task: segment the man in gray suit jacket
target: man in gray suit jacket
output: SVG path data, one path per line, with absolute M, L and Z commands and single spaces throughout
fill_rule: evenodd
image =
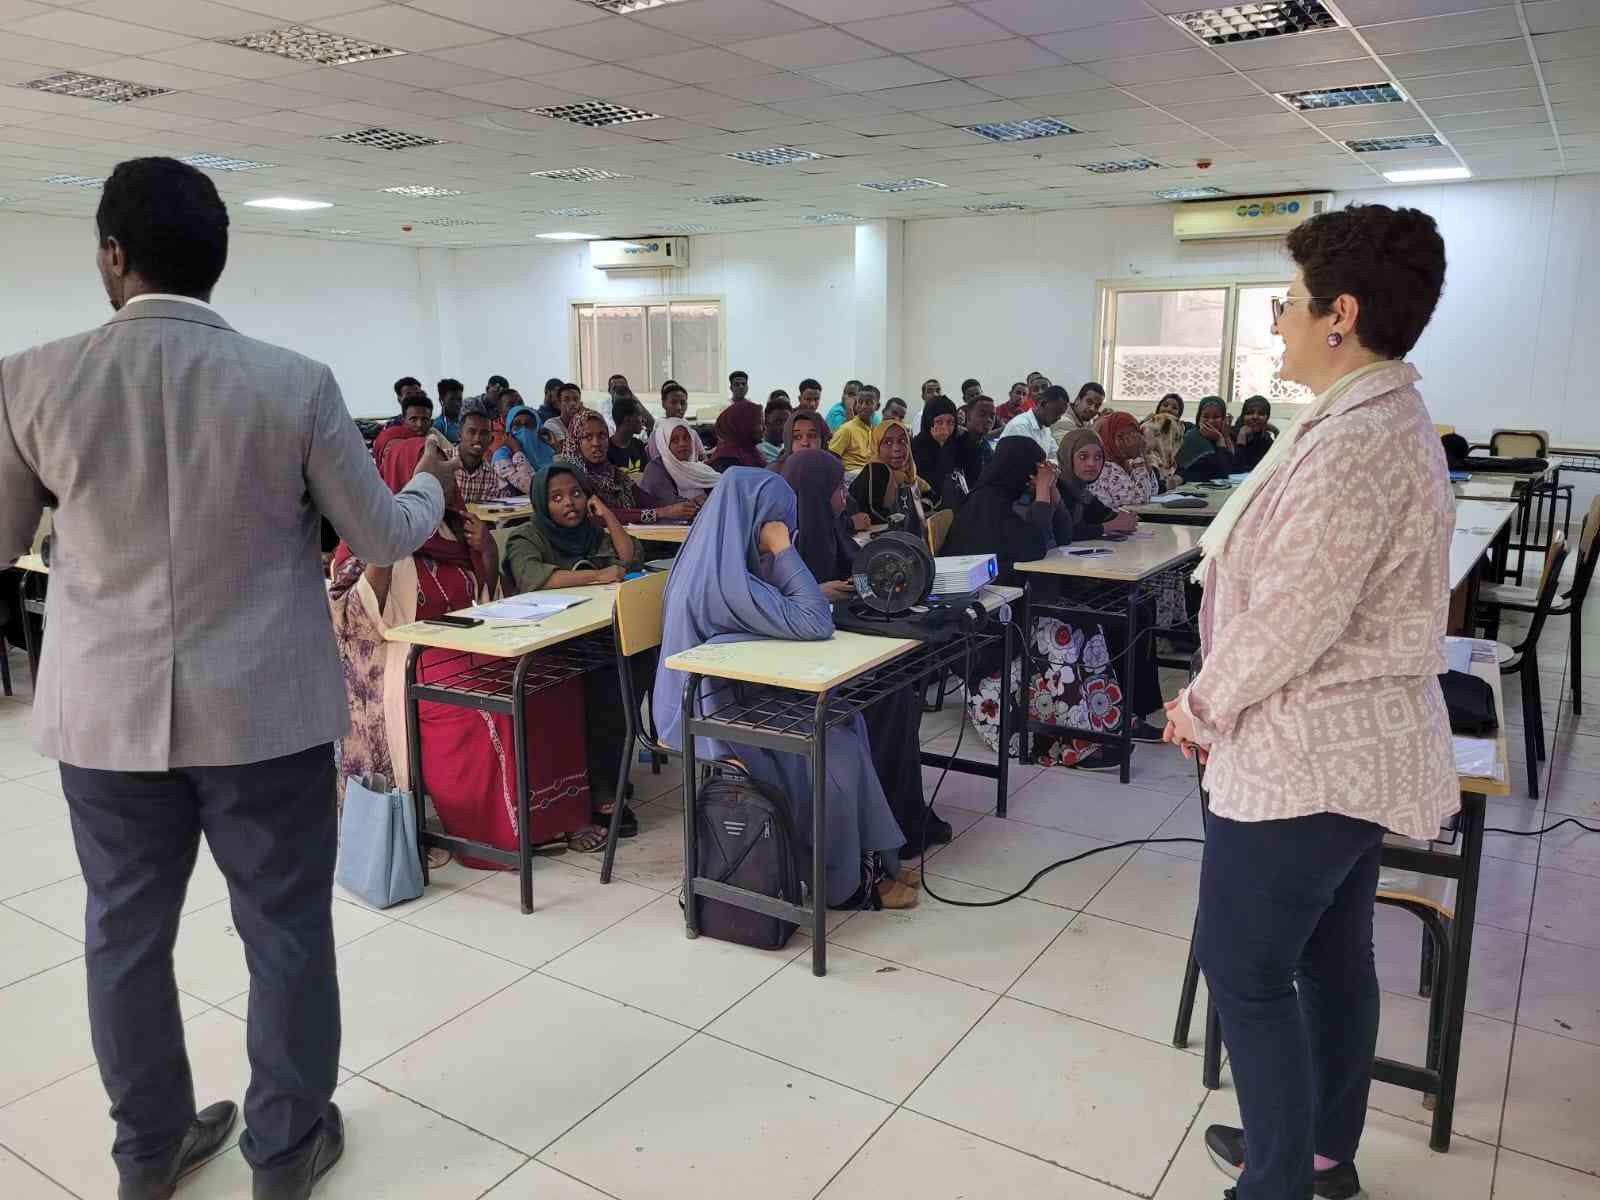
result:
M 230 1101 L 197 1112 L 171 960 L 182 903 L 202 831 L 225 878 L 251 976 L 248 1045 L 252 1071 L 240 1148 L 253 1169 L 256 1200 L 303 1197 L 343 1150 L 343 1121 L 332 1102 L 341 1030 L 330 902 L 337 841 L 333 743 L 349 723 L 320 564 L 319 525 L 324 514 L 362 560 L 384 565 L 414 551 L 441 521 L 454 470 L 431 445 L 408 488 L 393 496 L 379 478 L 327 366 L 237 333 L 207 301 L 226 261 L 228 214 L 208 176 L 169 158 L 122 162 L 105 183 L 98 211 L 99 267 L 115 316 L 100 328 L 0 360 L 0 564 L 25 551 L 45 504 L 54 508 L 49 623 L 32 716 L 37 750 L 58 760 L 88 894 L 86 952 L 92 1037 L 118 1131 L 112 1149 L 123 1200 L 165 1200 L 183 1171 L 221 1149 L 238 1114 Z M 85 440 L 59 406 L 67 394 L 109 413 L 121 435 L 110 443 Z

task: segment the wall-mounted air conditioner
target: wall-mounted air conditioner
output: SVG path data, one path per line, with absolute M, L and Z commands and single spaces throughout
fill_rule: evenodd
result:
M 1297 194 L 1231 198 L 1224 200 L 1182 203 L 1176 206 L 1173 217 L 1173 236 L 1180 241 L 1282 236 L 1305 219 L 1329 211 L 1334 200 L 1331 193 Z
M 621 271 L 683 269 L 688 267 L 688 239 L 681 237 L 650 237 L 628 240 L 593 241 L 589 243 L 592 268 L 607 271 Z

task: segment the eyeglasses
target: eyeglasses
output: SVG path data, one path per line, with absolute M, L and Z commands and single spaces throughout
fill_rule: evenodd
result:
M 1274 323 L 1280 320 L 1285 312 L 1292 304 L 1307 301 L 1317 300 L 1331 303 L 1335 298 L 1321 297 L 1289 297 L 1272 297 L 1270 301 L 1272 316 Z

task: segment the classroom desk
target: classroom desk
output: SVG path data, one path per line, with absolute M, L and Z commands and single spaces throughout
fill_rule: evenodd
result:
M 520 501 L 492 503 L 472 503 L 467 506 L 467 512 L 491 526 L 518 524 L 531 518 L 532 514 L 532 502 L 524 497 Z
M 638 541 L 680 545 L 685 541 L 692 526 L 686 523 L 679 524 L 660 523 L 662 524 L 630 524 L 625 527 L 628 533 Z
M 683 899 L 687 936 L 698 937 L 696 895 L 806 926 L 811 933 L 813 974 L 826 974 L 826 733 L 885 696 L 959 668 L 979 647 L 1002 645 L 1001 746 L 1009 721 L 1011 626 L 1004 622 L 998 630 L 987 629 L 941 644 L 839 631 L 826 641 L 757 640 L 698 646 L 669 657 L 662 666 L 686 673 L 683 707 L 684 869 Z M 809 756 L 813 783 L 812 873 L 809 907 L 758 894 L 697 874 L 696 779 L 695 737 Z M 1009 755 L 1001 753 L 995 766 L 923 752 L 922 763 L 996 779 L 998 814 L 1003 816 L 1007 791 Z M 711 679 L 739 684 L 714 698 L 715 709 L 702 712 L 701 681 Z
M 1025 578 L 1020 621 L 1025 697 L 1032 675 L 1034 609 L 1081 624 L 1086 622 L 1121 624 L 1130 652 L 1141 636 L 1154 636 L 1156 631 L 1141 629 L 1141 610 L 1151 599 L 1161 579 L 1172 571 L 1186 577 L 1199 554 L 1200 527 L 1154 523 L 1135 532 L 1125 541 L 1077 542 L 1050 552 L 1044 559 L 1015 565 Z M 1119 747 L 1121 754 L 1120 783 L 1128 784 L 1132 750 L 1131 723 L 1135 715 L 1126 707 L 1131 693 L 1129 670 L 1119 675 L 1124 695 L 1123 718 L 1117 733 L 1071 728 L 1073 738 Z M 1076 585 L 1071 599 L 1043 601 L 1033 598 L 1034 581 L 1047 577 L 1070 579 Z M 1064 728 L 1033 720 L 1031 715 L 1020 725 L 1022 762 L 1032 762 L 1032 733 L 1068 731 Z M 1096 557 L 1075 557 L 1067 550 L 1098 547 L 1110 552 Z
M 1459 500 L 1475 500 L 1514 503 L 1516 498 L 1516 483 L 1501 481 L 1497 476 L 1490 474 L 1478 474 L 1464 481 L 1453 481 L 1451 487 L 1453 495 Z
M 1509 545 L 1507 557 L 1497 564 L 1500 570 L 1500 581 L 1511 576 L 1521 586 L 1528 550 L 1545 551 L 1553 537 L 1555 509 L 1552 504 L 1544 542 L 1529 541 L 1530 536 L 1537 537 L 1539 521 L 1534 515 L 1533 508 L 1536 493 L 1549 491 L 1539 486 L 1552 479 L 1552 469 L 1547 467 L 1544 471 L 1528 473 L 1500 472 L 1479 472 L 1472 475 L 1457 495 L 1463 498 L 1499 500 L 1505 498 L 1501 490 L 1507 486 L 1511 488 L 1511 498 L 1518 506 L 1515 534 L 1516 540 Z M 1518 552 L 1518 565 L 1513 573 L 1508 567 L 1509 549 Z
M 1491 686 L 1501 727 L 1496 737 L 1496 776 L 1458 775 L 1460 809 L 1447 818 L 1440 838 L 1424 843 L 1389 835 L 1382 846 L 1378 896 L 1380 901 L 1404 907 L 1419 917 L 1438 948 L 1423 960 L 1428 971 L 1429 1029 L 1423 1066 L 1377 1057 L 1373 1065 L 1373 1079 L 1418 1092 L 1434 1101 L 1429 1146 L 1440 1153 L 1448 1151 L 1451 1139 L 1482 855 L 1487 796 L 1509 796 L 1509 761 L 1505 739 L 1501 677 L 1491 641 L 1479 640 L 1470 672 Z M 1191 953 L 1180 1001 L 1173 1045 L 1186 1048 L 1199 971 Z M 1212 1091 L 1220 1087 L 1221 1039 L 1213 1019 L 1209 1019 L 1201 1080 Z M 1455 884 L 1453 903 L 1448 891 Z
M 1162 504 L 1150 503 L 1126 506 L 1126 510 L 1134 513 L 1144 522 L 1197 526 L 1208 526 L 1216 517 L 1233 492 L 1233 488 L 1207 488 L 1192 484 L 1187 484 L 1172 490 L 1185 495 L 1196 496 L 1206 501 L 1205 508 L 1170 508 Z
M 1502 573 L 1508 551 L 1511 523 L 1518 510 L 1514 503 L 1476 500 L 1462 500 L 1457 502 L 1455 523 L 1450 552 L 1450 579 L 1451 601 L 1447 628 L 1452 634 L 1473 635 L 1478 593 L 1484 572 L 1478 569 L 1487 556 L 1491 560 L 1490 571 L 1497 576 Z
M 406 729 L 411 790 L 416 808 L 424 883 L 428 877 L 426 847 L 433 846 L 518 868 L 521 874 L 521 908 L 524 915 L 533 912 L 527 748 L 524 709 L 528 698 L 594 670 L 616 666 L 616 652 L 611 632 L 616 584 L 549 590 L 548 595 L 582 596 L 584 602 L 538 622 L 490 621 L 469 630 L 418 622 L 385 631 L 385 640 L 410 645 L 406 663 Z M 426 800 L 420 744 L 419 703 L 421 699 L 511 716 L 513 728 L 514 776 L 518 808 L 518 851 L 512 852 L 431 829 L 425 823 Z M 417 666 L 422 650 L 432 648 L 456 653 L 430 662 L 430 680 L 418 683 Z

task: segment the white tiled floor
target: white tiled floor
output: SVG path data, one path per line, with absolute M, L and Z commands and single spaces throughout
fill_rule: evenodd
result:
M 827 978 L 813 978 L 803 933 L 777 954 L 684 937 L 675 890 L 682 804 L 671 777 L 639 772 L 641 837 L 622 846 L 615 883 L 598 885 L 599 856 L 567 855 L 536 864 L 534 916 L 522 917 L 511 877 L 448 867 L 421 901 L 379 914 L 346 897 L 336 905 L 344 1027 L 341 1086 L 351 1149 L 318 1196 L 444 1200 L 705 1200 L 760 1192 L 771 1200 L 877 1200 L 881 1197 L 1217 1200 L 1224 1186 L 1199 1145 L 1205 1124 L 1237 1117 L 1231 1085 L 1206 1094 L 1197 1056 L 1168 1044 L 1198 882 L 1198 847 L 1181 844 L 1111 852 L 1046 876 L 1027 898 L 996 908 L 953 907 L 925 898 L 915 911 L 835 915 Z M 1413 1094 L 1376 1087 L 1360 1162 L 1371 1200 L 1600 1200 L 1600 837 L 1569 826 L 1539 839 L 1492 837 L 1487 845 L 1454 1147 L 1446 1157 L 1427 1150 L 1427 1113 Z M 109 1121 L 88 1037 L 81 952 L 83 894 L 57 776 L 26 748 L 27 679 L 15 654 L 21 699 L 0 700 L 0 827 L 13 851 L 0 878 L 0 1027 L 10 1031 L 0 1065 L 0 1195 L 10 1200 L 98 1199 L 110 1194 Z M 952 900 L 990 901 L 1058 858 L 1122 839 L 1199 834 L 1193 770 L 1172 751 L 1141 748 L 1127 789 L 1102 775 L 1015 769 L 1007 821 L 994 819 L 991 783 L 952 775 L 938 801 L 959 837 L 927 862 L 933 889 Z M 176 960 L 201 1102 L 243 1093 L 246 974 L 219 873 L 204 850 L 188 895 Z M 1492 805 L 1490 824 L 1527 830 L 1571 814 L 1600 819 L 1600 675 L 1588 680 L 1591 710 L 1574 722 L 1564 684 L 1566 622 L 1553 620 L 1545 636 L 1546 708 L 1555 739 L 1539 802 L 1526 800 L 1518 702 L 1512 697 L 1514 797 Z M 1419 928 L 1410 916 L 1380 907 L 1377 934 L 1385 1052 L 1417 1057 L 1427 1009 L 1415 996 Z M 248 1172 L 235 1147 L 181 1187 L 194 1200 L 248 1195 Z M 949 747 L 958 709 L 924 720 L 926 741 Z

